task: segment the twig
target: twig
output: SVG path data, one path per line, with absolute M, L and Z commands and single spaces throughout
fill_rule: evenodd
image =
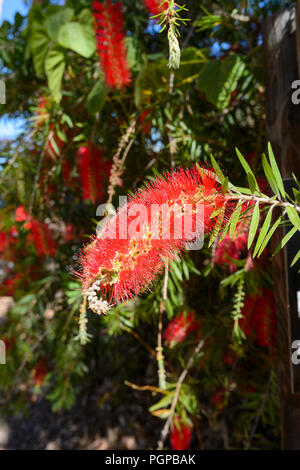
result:
M 130 139 L 130 137 L 135 131 L 136 123 L 136 119 L 134 117 L 125 133 L 120 140 L 117 150 L 113 157 L 113 162 L 110 174 L 108 192 L 108 197 L 107 204 L 111 204 L 113 197 L 115 193 L 115 188 L 118 182 L 119 177 L 123 174 L 123 166 L 127 156 L 134 142 L 135 138 Z M 125 150 L 122 159 L 121 156 L 121 152 L 125 147 Z
M 32 213 L 33 206 L 36 188 L 38 183 L 41 167 L 45 154 L 45 149 L 44 147 L 40 155 L 35 176 L 32 190 L 30 199 L 29 208 L 28 212 L 29 212 L 27 223 L 29 220 L 30 216 Z
M 161 433 L 161 437 L 157 445 L 157 450 L 162 450 L 166 439 L 169 432 L 170 427 L 175 411 L 177 403 L 179 396 L 181 386 L 184 381 L 189 370 L 193 364 L 195 358 L 202 348 L 206 339 L 208 336 L 207 334 L 205 338 L 200 340 L 197 345 L 193 353 L 190 357 L 187 363 L 185 368 L 182 372 L 178 380 L 175 391 L 170 410 L 170 413 L 163 428 Z
M 24 137 L 19 144 L 16 149 L 13 157 L 8 161 L 7 165 L 1 172 L 0 178 L 0 182 L 2 182 L 4 176 L 11 166 L 13 166 L 17 159 L 19 155 L 19 150 L 22 148 L 24 148 L 24 144 L 26 140 L 26 139 L 30 139 L 35 133 L 37 131 L 33 130 L 27 135 L 29 136 Z
M 149 385 L 139 386 L 130 382 L 126 380 L 125 379 L 124 384 L 135 390 L 142 391 L 149 391 L 162 394 L 168 394 L 168 392 L 157 387 Z
M 295 209 L 296 211 L 300 213 L 300 207 L 299 205 L 295 205 L 291 203 L 276 200 L 273 200 L 269 198 L 256 196 L 254 195 L 246 195 L 240 193 L 236 194 L 231 194 L 226 196 L 226 199 L 231 200 L 236 200 L 255 201 L 264 204 L 287 208 L 285 207 L 291 207 Z
M 48 333 L 47 329 L 39 338 L 37 341 L 26 354 L 18 369 L 16 373 L 9 393 L 5 400 L 1 404 L 2 406 L 8 403 L 14 395 L 16 391 L 15 389 L 20 376 L 30 356 L 37 348 L 44 339 Z
M 252 425 L 249 437 L 246 443 L 246 449 L 249 449 L 251 445 L 254 436 L 260 419 L 264 410 L 264 409 L 269 395 L 271 382 L 271 376 L 268 381 L 265 393 L 258 411 L 254 421 Z
M 156 355 L 155 351 L 144 341 L 136 331 L 130 328 L 124 327 L 123 326 L 124 331 L 125 331 L 131 334 L 144 346 L 151 355 L 155 357 Z
M 164 363 L 164 359 L 162 341 L 163 319 L 163 313 L 165 310 L 165 303 L 167 298 L 168 276 L 168 262 L 166 262 L 164 280 L 162 294 L 162 300 L 160 305 L 158 325 L 157 345 L 156 350 L 157 353 L 156 356 L 158 367 L 159 387 L 164 390 L 166 389 L 166 375 Z

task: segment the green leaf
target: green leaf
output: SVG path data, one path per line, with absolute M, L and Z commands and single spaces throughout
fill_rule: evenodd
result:
M 58 43 L 65 48 L 70 49 L 74 51 L 85 58 L 89 58 L 93 55 L 96 50 L 95 35 L 92 26 L 88 24 L 82 24 L 75 22 L 71 22 L 66 24 L 61 27 L 58 36 Z
M 252 194 L 256 193 L 255 192 L 256 187 L 254 178 L 253 178 L 252 174 L 248 173 L 247 172 L 247 176 L 250 189 L 251 193 Z
M 58 36 L 59 31 L 62 26 L 71 20 L 74 14 L 74 10 L 68 7 L 64 7 L 59 9 L 56 13 L 49 15 L 46 19 L 44 23 L 46 29 L 49 36 L 52 40 L 56 41 Z
M 269 184 L 272 189 L 273 193 L 279 196 L 280 194 L 279 190 L 276 183 L 276 179 L 275 178 L 271 167 L 264 153 L 262 156 L 262 161 L 264 172 Z
M 217 60 L 213 60 L 204 65 L 199 74 L 197 82 L 198 88 L 205 93 L 207 100 L 214 104 L 219 110 L 223 110 L 228 106 L 232 92 L 236 89 L 238 82 L 242 75 L 245 69 L 245 64 L 239 55 L 235 54 L 231 54 L 224 61 Z
M 59 47 L 54 46 L 49 51 L 45 63 L 45 69 L 48 81 L 48 85 L 51 92 L 56 102 L 59 102 L 61 99 L 61 85 L 64 72 L 66 64 L 64 54 Z
M 259 193 L 260 192 L 259 187 L 253 172 L 251 169 L 251 168 L 239 150 L 236 147 L 236 153 L 247 175 L 249 181 L 249 176 L 252 177 L 254 185 L 255 185 L 255 191 L 256 189 Z
M 96 112 L 100 113 L 101 112 L 104 105 L 108 90 L 102 78 L 99 78 L 92 89 L 87 98 L 86 107 L 86 108 L 90 114 L 95 114 Z
M 297 228 L 295 227 L 293 227 L 283 238 L 278 245 L 275 250 L 273 254 L 274 257 L 286 244 L 292 237 L 297 231 Z
M 283 183 L 281 175 L 275 158 L 273 152 L 270 142 L 268 144 L 268 150 L 269 158 L 274 177 L 275 177 L 276 182 L 282 196 L 283 197 L 285 198 L 285 192 Z
M 296 210 L 292 207 L 291 206 L 287 206 L 286 209 L 290 221 L 300 232 L 300 219 L 298 214 Z
M 222 188 L 222 194 L 226 194 L 226 193 L 228 189 L 228 177 L 226 177 L 223 183 Z
M 295 200 L 296 203 L 299 204 L 300 204 L 300 191 L 295 189 L 296 188 L 292 188 Z
M 253 210 L 253 213 L 250 225 L 248 239 L 248 249 L 250 249 L 256 234 L 259 222 L 259 217 L 260 213 L 259 208 L 259 202 L 257 202 Z
M 266 217 L 257 240 L 253 255 L 253 257 L 255 257 L 264 239 L 267 234 L 268 230 L 270 226 L 272 215 L 273 207 L 270 207 L 269 209 Z
M 92 25 L 94 24 L 94 20 L 93 15 L 90 8 L 84 8 L 80 13 L 78 18 L 80 23 L 83 24 L 88 24 Z
M 166 394 L 163 397 L 160 401 L 150 407 L 149 410 L 152 413 L 157 410 L 159 409 L 163 409 L 170 405 L 173 399 L 174 395 L 174 391 L 171 391 Z
M 241 201 L 239 201 L 236 208 L 233 213 L 230 220 L 230 236 L 232 239 L 237 223 L 238 223 L 241 211 L 241 205 L 242 205 Z
M 259 257 L 265 248 L 267 244 L 276 230 L 282 220 L 282 216 L 280 216 L 276 221 L 268 232 L 265 238 L 264 239 L 263 243 L 262 243 L 257 256 Z
M 219 179 L 221 184 L 223 184 L 224 180 L 225 180 L 225 176 L 219 166 L 217 162 L 211 153 L 210 157 L 212 165 L 215 171 L 217 176 Z
M 50 40 L 44 28 L 38 25 L 34 25 L 29 39 L 29 45 L 33 58 L 33 64 L 37 75 L 39 76 L 44 73 L 44 63 L 48 52 Z
M 299 250 L 293 260 L 292 259 L 291 267 L 296 264 L 297 260 L 298 261 L 300 257 L 300 250 Z
M 127 51 L 127 56 L 130 69 L 134 71 L 139 71 L 141 67 L 142 59 L 141 43 L 134 37 L 133 36 L 129 36 L 125 38 L 125 42 Z

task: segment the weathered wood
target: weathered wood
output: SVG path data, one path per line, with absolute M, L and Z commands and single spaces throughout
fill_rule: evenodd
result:
M 264 23 L 263 27 L 264 49 L 266 92 L 266 122 L 267 134 L 272 144 L 274 151 L 278 158 L 282 173 L 284 177 L 290 177 L 292 172 L 300 175 L 300 106 L 292 103 L 291 97 L 293 92 L 292 85 L 294 81 L 299 79 L 298 69 L 296 33 L 296 11 L 295 7 L 290 7 L 268 18 Z
M 263 25 L 264 53 L 266 88 L 266 122 L 267 136 L 271 143 L 281 171 L 284 177 L 289 178 L 294 173 L 300 176 L 300 105 L 293 104 L 291 97 L 293 92 L 292 83 L 299 79 L 297 53 L 297 43 L 300 33 L 300 25 L 296 36 L 296 7 L 290 7 L 268 18 Z M 294 300 L 295 276 L 289 270 L 291 248 L 280 251 L 273 263 L 273 273 L 277 321 L 278 367 L 280 387 L 282 449 L 300 449 L 300 395 L 296 393 L 298 389 L 298 371 L 294 367 L 291 360 L 291 322 L 297 314 L 297 304 Z M 284 233 L 278 231 L 273 243 L 276 247 Z

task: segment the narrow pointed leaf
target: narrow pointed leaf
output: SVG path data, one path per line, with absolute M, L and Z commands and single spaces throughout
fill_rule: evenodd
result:
M 221 183 L 222 184 L 224 183 L 225 177 L 217 162 L 213 156 L 212 153 L 210 156 L 212 165 Z
M 291 264 L 291 267 L 296 264 L 296 263 L 300 258 L 300 250 L 299 250 L 293 260 Z
M 222 193 L 225 194 L 226 194 L 226 193 L 228 189 L 228 177 L 226 177 L 223 183 L 222 188 Z
M 290 221 L 294 226 L 295 227 L 300 231 L 300 219 L 298 214 L 296 210 L 292 207 L 289 206 L 286 208 L 288 216 Z
M 247 175 L 250 174 L 252 177 L 254 181 L 255 187 L 256 190 L 260 192 L 259 187 L 253 172 L 251 169 L 251 168 L 239 150 L 237 148 L 235 149 L 238 157 Z
M 282 220 L 282 216 L 280 216 L 276 221 L 268 232 L 260 248 L 257 256 L 259 257 L 261 255 L 267 244 L 276 230 Z
M 297 228 L 295 227 L 293 227 L 283 238 L 278 245 L 275 250 L 273 254 L 274 257 L 286 244 L 292 237 L 297 231 Z
M 284 196 L 285 198 L 285 192 L 283 183 L 281 175 L 277 164 L 274 155 L 270 142 L 268 144 L 268 148 L 269 158 L 272 170 L 278 187 L 283 198 Z
M 256 234 L 259 222 L 259 217 L 260 213 L 259 208 L 259 203 L 258 201 L 255 205 L 250 225 L 248 239 L 248 249 L 250 249 Z
M 264 222 L 257 240 L 253 255 L 253 257 L 255 257 L 259 250 L 262 243 L 264 239 L 267 234 L 271 222 L 273 206 L 268 211 L 267 215 Z
M 262 162 L 265 175 L 272 190 L 274 194 L 280 195 L 280 193 L 276 183 L 276 180 L 271 167 L 267 159 L 265 154 L 263 154 L 262 157 Z
M 252 194 L 256 193 L 255 192 L 255 187 L 256 189 L 255 182 L 255 181 L 252 175 L 253 174 L 247 173 L 247 175 L 249 186 L 251 193 Z

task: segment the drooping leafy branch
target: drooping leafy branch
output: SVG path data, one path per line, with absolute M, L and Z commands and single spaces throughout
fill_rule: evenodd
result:
M 215 171 L 218 176 L 223 187 L 223 193 L 227 195 L 228 201 L 237 201 L 236 206 L 224 228 L 220 228 L 218 232 L 213 233 L 210 241 L 210 245 L 218 238 L 221 242 L 228 232 L 232 236 L 239 221 L 250 211 L 251 222 L 249 230 L 248 245 L 248 249 L 250 249 L 256 237 L 255 246 L 253 252 L 253 257 L 259 257 L 266 247 L 272 236 L 278 227 L 285 225 L 289 221 L 292 227 L 283 238 L 275 250 L 273 255 L 277 254 L 300 228 L 300 182 L 294 174 L 295 187 L 293 190 L 294 199 L 287 193 L 270 143 L 268 145 L 268 154 L 269 160 L 264 153 L 262 157 L 262 162 L 265 175 L 273 194 L 270 196 L 263 194 L 259 187 L 257 180 L 250 166 L 238 149 L 236 151 L 238 157 L 246 173 L 249 186 L 248 188 L 237 187 L 233 185 L 223 173 L 213 156 L 211 156 L 211 161 Z M 275 208 L 279 208 L 282 212 L 273 223 L 272 217 Z M 261 212 L 267 212 L 260 229 L 259 230 L 260 216 Z M 292 261 L 291 267 L 300 259 L 300 249 Z M 242 202 L 252 203 L 253 205 L 242 210 Z

